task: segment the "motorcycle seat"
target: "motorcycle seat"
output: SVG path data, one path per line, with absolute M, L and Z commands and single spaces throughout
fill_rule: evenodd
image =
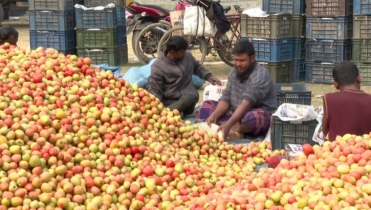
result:
M 149 8 L 153 8 L 161 11 L 165 13 L 169 14 L 171 11 L 161 7 L 154 5 L 142 4 L 138 2 L 135 2 L 136 5 L 141 6 L 147 7 Z
M 225 13 L 228 13 L 229 10 L 231 10 L 231 6 L 222 6 Z

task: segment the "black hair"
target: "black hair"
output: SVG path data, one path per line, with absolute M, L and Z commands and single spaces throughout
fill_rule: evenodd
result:
M 242 40 L 238 42 L 234 45 L 233 53 L 236 54 L 247 54 L 249 56 L 255 55 L 255 50 L 253 44 L 248 40 Z
M 357 83 L 357 77 L 359 76 L 359 72 L 358 68 L 355 63 L 354 63 L 350 61 L 342 61 L 344 62 L 337 63 L 334 67 L 332 72 L 334 80 L 340 86 L 350 85 L 353 84 Z
M 168 52 L 172 51 L 176 51 L 187 50 L 188 46 L 188 42 L 183 37 L 179 36 L 173 36 L 169 38 L 166 45 L 166 49 Z
M 15 28 L 8 26 L 4 26 L 0 27 L 0 41 L 4 41 L 9 39 L 10 37 L 11 36 L 15 36 L 13 37 L 18 38 L 19 34 L 18 32 Z

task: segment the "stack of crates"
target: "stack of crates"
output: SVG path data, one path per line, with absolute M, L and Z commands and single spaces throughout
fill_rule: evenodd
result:
M 76 54 L 76 38 L 74 28 L 75 28 L 74 9 L 74 0 L 28 0 L 29 6 L 30 48 L 35 49 L 39 47 L 48 48 L 53 48 L 65 54 Z
M 275 83 L 287 83 L 291 82 L 292 68 L 292 46 L 293 42 L 292 33 L 292 14 L 278 14 L 270 15 L 267 17 L 251 17 L 245 14 L 242 14 L 241 19 L 241 37 L 249 39 L 253 43 L 255 50 L 256 60 L 266 68 L 270 73 Z
M 369 86 L 371 85 L 371 0 L 353 0 L 353 29 L 352 52 L 352 59 L 357 65 L 360 72 L 361 77 L 362 85 Z
M 337 62 L 350 60 L 352 51 L 351 42 L 353 26 L 353 0 L 329 0 L 325 2 L 322 0 L 306 0 L 306 35 L 307 39 L 306 44 L 306 57 L 307 81 L 315 83 L 328 84 L 333 83 L 332 69 Z
M 126 26 L 124 0 L 85 0 L 85 7 L 89 8 L 101 6 L 106 7 L 102 10 L 93 10 L 95 9 L 86 10 L 79 8 L 75 8 L 76 25 L 77 55 L 81 57 L 90 57 L 93 64 L 107 64 L 113 66 L 119 66 L 128 62 L 128 54 L 126 38 Z M 114 4 L 116 7 L 108 7 L 109 4 Z
M 263 0 L 263 10 L 269 14 L 288 13 L 292 14 L 292 60 L 292 81 L 304 81 L 306 76 L 305 69 L 305 26 L 306 28 L 305 21 L 305 0 Z

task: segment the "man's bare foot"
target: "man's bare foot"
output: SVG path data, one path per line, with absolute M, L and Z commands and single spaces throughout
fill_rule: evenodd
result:
M 242 133 L 231 131 L 230 132 L 228 136 L 228 140 L 233 140 L 242 139 L 244 136 L 244 134 Z
M 251 131 L 251 129 L 245 125 L 239 122 L 237 123 L 236 124 L 232 126 L 231 131 L 241 133 L 250 133 Z

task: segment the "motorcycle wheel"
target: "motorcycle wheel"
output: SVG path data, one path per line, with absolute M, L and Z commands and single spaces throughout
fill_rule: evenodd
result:
M 135 42 L 135 48 L 134 52 L 135 52 L 138 59 L 142 64 L 148 64 L 153 58 L 157 58 L 158 56 L 157 51 L 157 47 L 160 40 L 163 35 L 170 29 L 171 29 L 171 24 L 169 23 L 154 23 L 145 27 L 137 36 L 137 38 Z
M 166 48 L 166 44 L 168 40 L 171 36 L 181 36 L 187 40 L 189 44 L 188 49 L 192 54 L 199 62 L 201 64 L 204 62 L 205 58 L 208 53 L 208 47 L 207 42 L 204 37 L 198 37 L 186 35 L 183 34 L 183 30 L 184 30 L 183 26 L 179 26 L 173 28 L 169 30 L 163 35 L 158 44 L 157 53 L 158 54 L 159 54 L 163 53 Z

